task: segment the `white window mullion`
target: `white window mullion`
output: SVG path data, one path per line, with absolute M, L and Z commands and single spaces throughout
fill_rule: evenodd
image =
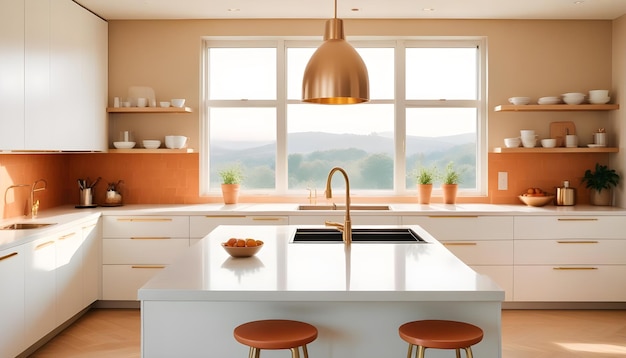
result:
M 405 72 L 406 66 L 404 41 L 398 41 L 395 50 L 395 108 L 394 137 L 395 144 L 394 159 L 394 192 L 400 195 L 405 195 L 407 191 L 405 187 L 407 173 L 406 168 L 406 117 Z
M 287 157 L 287 121 L 286 117 L 287 109 L 287 97 L 286 90 L 287 86 L 286 69 L 286 50 L 285 41 L 279 41 L 277 48 L 277 94 L 276 113 L 277 117 L 276 124 L 277 128 L 276 169 L 276 190 L 278 195 L 284 195 L 287 191 L 288 182 Z

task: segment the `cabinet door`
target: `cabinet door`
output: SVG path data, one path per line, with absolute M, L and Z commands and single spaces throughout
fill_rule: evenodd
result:
M 24 135 L 25 131 L 24 124 L 24 21 L 25 5 L 24 0 L 3 0 L 0 15 L 0 105 L 2 111 L 0 122 L 0 150 L 24 149 Z
M 83 257 L 82 245 L 83 243 L 82 230 L 79 229 L 59 234 L 56 238 L 56 266 L 55 270 L 56 290 L 55 300 L 56 304 L 56 326 L 60 325 L 77 313 L 81 311 L 83 307 Z
M 324 225 L 325 221 L 331 221 L 343 223 L 344 219 L 344 214 L 322 215 L 319 214 L 315 215 L 293 215 L 289 217 L 289 221 L 290 225 Z M 398 225 L 400 220 L 398 216 L 383 215 L 379 216 L 361 215 L 355 214 L 351 212 L 352 225 Z
M 120 264 L 170 264 L 189 247 L 189 241 L 187 238 L 152 237 L 148 238 L 107 238 L 103 239 L 103 265 Z
M 101 225 L 99 220 L 95 222 L 86 224 L 82 226 L 83 242 L 83 307 L 87 307 L 101 297 L 101 271 L 102 253 L 101 246 L 102 242 L 101 237 Z
M 515 218 L 515 239 L 529 239 L 533 240 L 540 239 L 626 239 L 626 221 L 623 216 L 519 216 Z
M 189 216 L 103 216 L 103 238 L 119 238 L 142 237 L 189 237 Z
M 54 329 L 56 327 L 55 316 L 55 294 L 56 245 L 55 237 L 44 237 L 25 245 L 25 335 L 27 344 L 29 345 L 34 343 Z
M 285 225 L 289 224 L 289 218 L 285 216 L 279 216 L 269 215 L 265 216 L 261 215 L 252 216 L 238 215 L 206 215 L 202 216 L 190 216 L 190 237 L 196 239 L 202 238 L 207 235 L 218 226 L 223 225 Z
M 402 216 L 402 225 L 420 225 L 436 239 L 440 241 L 447 240 L 452 240 L 456 241 L 467 240 L 473 241 L 478 240 L 513 240 L 513 217 L 507 216 L 474 216 L 452 215 L 434 215 L 432 216 Z
M 41 57 L 31 61 L 42 61 L 48 56 L 49 66 L 44 69 L 38 65 L 32 68 L 48 71 L 48 75 L 42 78 L 49 79 L 49 84 L 42 83 L 42 93 L 45 86 L 49 93 L 48 98 L 31 97 L 31 102 L 48 103 L 38 108 L 27 104 L 26 127 L 26 149 L 41 150 L 106 150 L 106 119 L 107 35 L 107 26 L 105 22 L 70 0 L 57 0 L 48 2 L 37 1 L 37 9 L 41 11 L 42 3 L 49 4 L 48 17 L 40 19 L 50 26 L 44 26 L 49 37 L 45 48 L 49 52 L 41 51 Z M 41 81 L 42 77 L 27 70 L 27 78 Z M 29 86 L 31 92 L 39 88 Z
M 18 247 L 4 250 L 0 250 L 0 285 L 2 292 L 0 296 L 0 357 L 14 357 L 26 348 L 24 337 L 24 257 L 22 245 Z

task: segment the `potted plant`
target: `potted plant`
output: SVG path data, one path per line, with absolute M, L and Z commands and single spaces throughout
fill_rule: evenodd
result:
M 416 178 L 418 189 L 418 202 L 421 204 L 429 204 L 432 192 L 432 186 L 433 182 L 437 175 L 436 167 L 420 167 L 416 174 Z
M 240 185 L 243 180 L 243 176 L 241 168 L 239 165 L 236 165 L 225 168 L 217 173 L 221 176 L 222 182 L 221 186 L 224 202 L 226 204 L 236 204 L 238 200 Z
M 620 177 L 614 169 L 609 169 L 607 166 L 596 163 L 595 170 L 593 172 L 589 169 L 585 171 L 582 181 L 590 191 L 590 203 L 593 205 L 611 205 L 611 191 L 612 187 L 616 187 L 619 182 Z
M 449 162 L 446 167 L 445 171 L 442 177 L 442 184 L 441 186 L 443 194 L 443 200 L 445 204 L 454 204 L 456 201 L 456 197 L 458 189 L 458 184 L 460 180 L 461 173 L 454 168 L 453 162 Z

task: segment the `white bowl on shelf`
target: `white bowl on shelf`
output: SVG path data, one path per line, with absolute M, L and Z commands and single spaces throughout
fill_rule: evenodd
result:
M 144 140 L 142 141 L 144 148 L 149 149 L 156 149 L 160 147 L 161 143 L 161 141 L 159 140 Z
M 182 108 L 183 107 L 185 103 L 185 99 L 171 99 L 171 105 L 174 107 Z
M 609 102 L 610 101 L 610 97 L 596 98 L 598 97 L 590 97 L 589 99 L 589 103 L 594 104 L 605 104 Z
M 119 141 L 113 143 L 114 147 L 118 149 L 130 149 L 134 147 L 136 143 L 137 142 L 131 142 Z
M 526 105 L 530 103 L 530 97 L 512 97 L 507 100 L 514 105 Z
M 169 136 L 165 136 L 165 144 L 167 148 L 172 149 L 180 149 L 185 147 L 188 139 L 186 136 L 172 135 L 167 135 Z

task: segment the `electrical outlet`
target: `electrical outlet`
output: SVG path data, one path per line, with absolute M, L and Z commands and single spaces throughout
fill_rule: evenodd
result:
M 498 190 L 508 190 L 508 173 L 506 172 L 498 172 Z

